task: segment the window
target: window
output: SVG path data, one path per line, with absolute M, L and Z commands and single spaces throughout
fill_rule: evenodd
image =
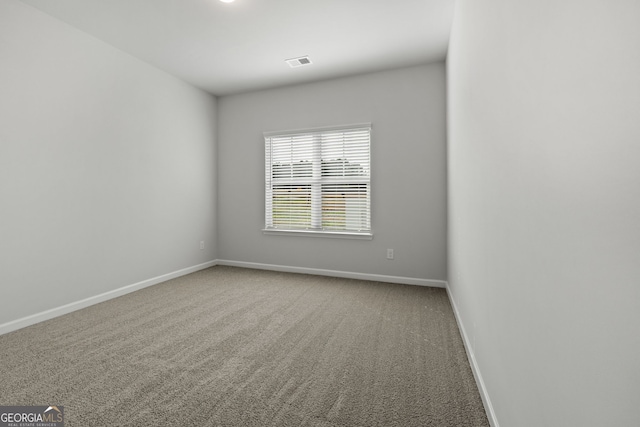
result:
M 346 127 L 315 129 L 305 131 L 265 133 L 266 184 L 265 201 L 266 232 L 296 232 L 334 236 L 371 237 L 370 214 L 370 142 L 371 124 Z

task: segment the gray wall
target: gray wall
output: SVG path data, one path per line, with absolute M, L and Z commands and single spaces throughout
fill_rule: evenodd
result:
M 177 270 L 215 259 L 216 184 L 215 179 L 215 98 L 15 0 L 0 1 L 0 287 L 0 324 Z M 199 241 L 206 240 L 206 250 L 200 250 Z
M 448 59 L 449 121 L 449 283 L 499 423 L 506 427 L 640 426 L 640 172 L 640 1 L 458 0 Z
M 444 63 L 428 65 L 219 98 L 219 170 L 218 228 L 219 258 L 228 260 L 437 280 L 446 279 L 446 264 L 445 79 Z M 264 226 L 264 148 L 263 131 L 284 130 L 353 123 L 372 122 L 372 226 L 375 238 L 371 241 L 264 235 L 261 230 Z M 395 248 L 395 261 L 386 260 L 386 248 Z

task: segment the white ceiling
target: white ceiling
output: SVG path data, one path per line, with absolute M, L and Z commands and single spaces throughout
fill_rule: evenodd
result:
M 21 0 L 75 27 L 213 94 L 221 95 L 443 60 L 446 55 L 453 12 L 453 0 L 237 0 L 233 3 L 224 3 L 218 0 Z M 292 69 L 285 63 L 285 59 L 308 55 L 314 64 Z

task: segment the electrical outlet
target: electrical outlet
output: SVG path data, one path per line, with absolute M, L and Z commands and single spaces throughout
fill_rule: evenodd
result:
M 387 259 L 392 260 L 394 259 L 394 249 L 388 248 L 387 251 Z
M 200 249 L 203 250 L 204 248 L 205 243 L 204 241 L 200 241 Z

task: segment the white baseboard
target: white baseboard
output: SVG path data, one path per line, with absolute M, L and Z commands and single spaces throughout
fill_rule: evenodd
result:
M 215 260 L 169 273 L 126 286 L 78 301 L 8 322 L 0 325 L 0 335 L 4 334 L 84 308 L 139 290 L 175 278 L 217 265 L 223 265 L 247 268 L 317 275 L 337 277 L 402 284 L 446 288 L 446 281 L 374 274 L 322 269 L 298 267 L 279 265 L 227 260 Z
M 159 276 L 126 286 L 91 297 L 55 308 L 51 309 L 9 322 L 0 325 L 0 335 L 4 334 L 50 319 L 118 297 L 162 282 L 208 268 L 216 265 L 216 261 L 210 261 L 205 263 L 186 268 Z
M 311 268 L 287 266 L 239 261 L 225 260 L 216 260 L 217 265 L 221 265 L 266 270 L 317 275 L 347 278 L 382 282 L 445 288 L 446 288 L 447 281 L 415 278 L 399 276 L 393 276 L 342 271 L 334 270 Z
M 499 427 L 499 424 L 481 373 L 474 354 L 469 337 L 467 334 L 458 310 L 457 305 L 448 284 L 447 285 L 446 290 L 453 309 L 454 315 L 463 339 L 464 346 L 471 366 L 474 377 L 478 386 L 481 398 L 483 402 L 488 419 L 491 427 Z

